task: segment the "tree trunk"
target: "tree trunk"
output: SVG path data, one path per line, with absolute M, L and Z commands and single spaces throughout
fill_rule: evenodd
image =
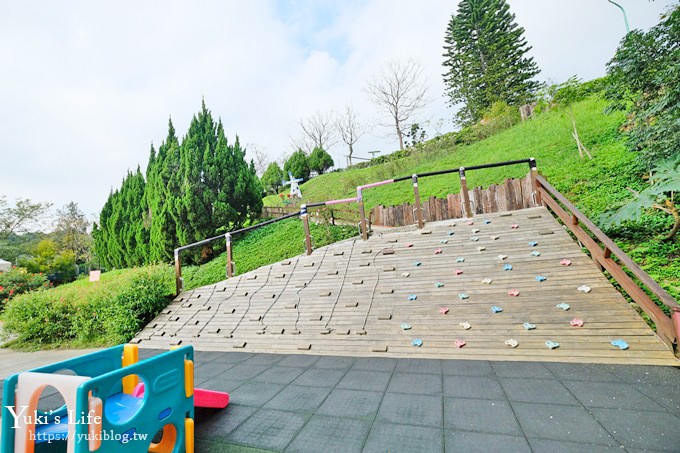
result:
M 664 239 L 664 241 L 673 241 L 676 235 L 680 229 L 680 214 L 677 208 L 674 204 L 672 200 L 668 199 L 665 203 L 673 217 L 675 221 L 674 225 L 668 235 Z
M 396 129 L 399 140 L 400 150 L 404 150 L 403 138 L 403 134 L 401 130 L 398 125 L 397 125 Z

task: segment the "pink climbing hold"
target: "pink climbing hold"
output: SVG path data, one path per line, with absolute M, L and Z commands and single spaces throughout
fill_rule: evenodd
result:
M 405 245 L 407 246 L 405 247 L 409 248 L 413 247 L 413 244 L 411 243 L 409 243 Z
M 442 249 L 439 249 L 439 248 L 435 250 L 434 254 L 440 254 L 442 253 Z
M 474 221 L 469 221 L 466 223 L 470 226 L 474 225 Z
M 466 344 L 467 343 L 463 340 L 456 340 L 455 339 L 454 344 L 457 348 L 461 348 L 465 346 Z
M 510 289 L 512 290 L 508 291 L 508 295 L 515 297 L 519 296 L 520 292 L 519 290 L 515 289 Z
M 446 315 L 449 311 L 449 308 L 447 307 L 441 307 L 439 310 L 439 311 L 442 315 Z
M 459 275 L 463 273 L 463 270 L 459 269 L 455 269 L 454 272 L 455 275 Z
M 584 325 L 584 321 L 582 319 L 574 318 L 574 319 L 570 321 L 570 325 L 576 327 L 581 327 Z
M 571 265 L 571 261 L 567 259 L 564 259 L 560 261 L 560 264 L 563 266 L 569 266 Z
M 517 224 L 512 224 L 511 227 L 513 229 L 518 229 L 519 227 L 519 225 Z

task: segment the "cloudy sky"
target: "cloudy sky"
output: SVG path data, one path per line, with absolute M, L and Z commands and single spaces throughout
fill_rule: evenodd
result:
M 442 47 L 445 28 L 458 2 L 439 0 L 322 0 L 180 1 L 170 0 L 66 1 L 52 2 L 0 0 L 0 193 L 12 201 L 18 197 L 51 202 L 58 208 L 73 200 L 94 220 L 112 188 L 117 188 L 128 169 L 145 168 L 151 143 L 157 147 L 166 135 L 169 116 L 181 137 L 185 134 L 192 116 L 199 110 L 202 97 L 215 117 L 221 117 L 229 138 L 237 134 L 250 150 L 259 149 L 274 161 L 291 152 L 291 140 L 300 135 L 299 120 L 319 111 L 339 111 L 351 102 L 363 123 L 376 124 L 382 119 L 363 91 L 367 78 L 389 59 L 417 58 L 424 68 L 433 102 L 414 119 L 427 125 L 430 136 L 452 130 L 452 112 L 442 95 Z M 510 5 L 531 46 L 531 53 L 542 70 L 539 79 L 560 82 L 575 74 L 585 80 L 601 76 L 626 30 L 621 11 L 604 0 L 509 0 Z M 618 0 L 626 10 L 631 28 L 648 29 L 673 0 Z M 368 151 L 390 152 L 398 148 L 397 139 L 378 126 L 355 145 L 355 156 L 368 156 Z M 337 164 L 345 163 L 345 149 L 339 144 L 329 149 Z

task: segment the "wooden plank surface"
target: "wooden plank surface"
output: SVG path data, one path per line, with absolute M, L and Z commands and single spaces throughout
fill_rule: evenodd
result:
M 182 293 L 136 337 L 141 347 L 166 348 L 175 343 L 192 344 L 200 350 L 263 352 L 363 356 L 446 358 L 670 365 L 678 365 L 678 360 L 582 251 L 545 208 L 532 208 L 510 213 L 481 214 L 469 224 L 468 218 L 427 223 L 424 230 L 375 234 L 367 241 L 351 239 L 316 250 L 311 256 L 299 256 L 215 284 Z M 523 188 L 519 181 L 498 186 L 496 192 L 507 191 L 512 204 L 520 202 Z M 629 344 L 628 350 L 621 350 L 610 343 L 620 338 Z M 410 346 L 415 337 L 423 340 L 422 348 Z M 545 341 L 559 342 L 559 348 L 549 350 Z M 438 211 L 433 205 L 431 215 L 445 215 L 450 209 Z M 569 324 L 574 318 L 584 320 L 581 328 Z M 505 345 L 509 338 L 518 341 L 516 349 Z M 456 339 L 467 342 L 462 349 L 454 346 Z M 567 312 L 557 307 L 561 302 L 569 305 Z M 502 313 L 492 313 L 492 306 L 502 307 Z M 564 258 L 571 261 L 570 267 L 559 264 Z M 585 284 L 591 289 L 586 293 L 577 289 Z M 525 330 L 524 323 L 536 325 L 535 329 Z M 472 325 L 468 331 L 460 325 L 466 322 Z M 409 330 L 402 330 L 402 322 L 411 325 Z M 551 235 L 539 235 L 538 231 L 551 231 Z M 445 315 L 440 314 L 441 307 L 449 308 Z M 517 296 L 509 295 L 510 290 L 520 291 Z M 488 206 L 496 200 L 482 199 Z M 509 263 L 513 270 L 503 270 Z

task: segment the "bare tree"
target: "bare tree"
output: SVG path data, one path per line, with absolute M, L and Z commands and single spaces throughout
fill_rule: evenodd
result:
M 253 143 L 246 144 L 248 151 L 252 151 L 252 158 L 255 166 L 256 174 L 260 177 L 264 174 L 270 162 L 270 158 L 269 157 L 264 150 L 264 148 L 258 145 Z
M 298 121 L 303 131 L 301 140 L 294 141 L 294 145 L 302 145 L 297 147 L 304 150 L 309 154 L 316 147 L 326 150 L 326 151 L 338 141 L 335 135 L 334 123 L 333 118 L 334 116 L 332 112 L 323 113 L 317 109 L 311 116 Z
M 367 83 L 365 90 L 369 95 L 370 99 L 381 109 L 389 114 L 392 120 L 389 126 L 395 128 L 400 143 L 400 150 L 404 150 L 403 134 L 403 128 L 415 112 L 427 105 L 431 101 L 427 96 L 428 88 L 425 81 L 421 64 L 412 58 L 406 61 L 390 60 L 382 65 L 379 72 L 373 75 Z
M 336 126 L 341 139 L 348 147 L 348 165 L 352 165 L 353 146 L 367 131 L 368 128 L 358 122 L 356 113 L 351 104 L 347 104 L 343 113 L 338 116 L 336 120 Z

